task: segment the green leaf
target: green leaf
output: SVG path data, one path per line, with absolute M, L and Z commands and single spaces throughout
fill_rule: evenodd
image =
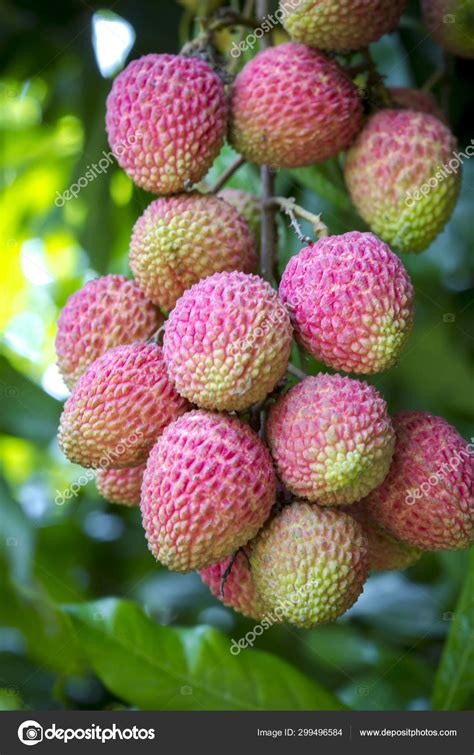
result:
M 0 711 L 9 711 L 20 710 L 24 708 L 21 698 L 17 692 L 14 688 L 0 688 Z
M 330 202 L 336 207 L 343 210 L 351 210 L 352 206 L 336 157 L 323 163 L 304 168 L 293 169 L 289 171 L 293 177 L 297 179 L 304 187 L 316 193 Z
M 232 655 L 230 640 L 212 627 L 203 626 L 187 629 L 165 627 L 155 624 L 137 604 L 110 598 L 93 603 L 65 606 L 80 634 L 80 641 L 86 657 L 95 672 L 110 691 L 130 704 L 145 709 L 269 710 L 273 709 L 342 709 L 339 700 L 285 662 L 267 653 L 250 649 L 242 650 L 239 655 Z
M 12 367 L 3 355 L 0 359 L 0 389 L 2 396 L 0 403 L 0 432 L 42 443 L 48 443 L 56 432 L 62 404 L 49 396 L 38 386 Z
M 464 708 L 474 693 L 474 549 L 471 554 L 470 566 L 459 601 L 455 610 L 453 621 L 444 649 L 441 661 L 435 681 L 433 697 L 433 708 L 443 710 L 459 710 Z

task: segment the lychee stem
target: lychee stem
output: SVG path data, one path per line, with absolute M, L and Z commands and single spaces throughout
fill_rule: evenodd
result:
M 287 372 L 300 379 L 301 380 L 305 379 L 308 375 L 302 370 L 301 370 L 294 365 L 290 362 L 289 361 L 287 369 Z
M 292 228 L 301 242 L 308 243 L 313 243 L 313 239 L 303 234 L 297 220 L 297 216 L 308 221 L 312 224 L 314 232 L 317 238 L 329 235 L 329 230 L 322 220 L 321 214 L 316 215 L 306 210 L 302 207 L 296 204 L 294 198 L 272 197 L 271 202 L 279 207 L 289 216 Z
M 209 191 L 209 193 L 217 193 L 224 185 L 229 179 L 246 161 L 244 157 L 241 154 L 224 172 Z

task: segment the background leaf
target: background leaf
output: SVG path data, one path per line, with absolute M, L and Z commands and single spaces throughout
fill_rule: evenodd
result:
M 140 607 L 132 603 L 113 599 L 107 599 L 90 604 L 70 606 L 67 609 L 80 633 L 81 643 L 88 661 L 97 675 L 114 694 L 131 704 L 146 709 L 279 710 L 337 709 L 343 707 L 333 695 L 327 692 L 286 663 L 266 653 L 251 649 L 242 650 L 239 655 L 231 655 L 230 641 L 212 627 L 199 626 L 189 629 L 170 628 L 157 625 L 148 618 Z
M 433 708 L 444 710 L 456 710 L 468 708 L 473 696 L 474 662 L 474 549 L 471 553 L 470 566 L 460 598 L 455 610 L 452 625 L 446 643 L 436 678 L 433 697 Z

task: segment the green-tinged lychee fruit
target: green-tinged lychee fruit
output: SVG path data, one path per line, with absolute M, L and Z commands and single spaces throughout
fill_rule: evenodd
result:
M 126 346 L 121 346 L 111 350 L 91 364 L 78 381 L 71 395 L 66 402 L 61 416 L 58 439 L 60 447 L 69 460 L 82 466 L 106 469 L 117 469 L 138 465 L 145 461 L 152 446 L 165 427 L 189 408 L 187 401 L 178 394 L 168 376 L 161 348 L 153 343 L 138 343 Z
M 198 570 L 219 562 L 249 542 L 257 533 L 268 517 L 276 496 L 276 480 L 269 451 L 256 433 L 239 419 L 227 415 L 196 410 L 188 413 L 168 426 L 152 450 L 144 474 L 141 503 L 143 524 L 150 549 L 155 558 L 170 569 L 178 571 Z
M 171 310 L 180 296 L 196 282 L 217 272 L 238 270 L 250 273 L 255 271 L 256 261 L 255 240 L 245 219 L 235 208 L 214 195 L 193 193 L 160 198 L 151 203 L 135 224 L 130 245 L 130 266 L 139 285 L 147 297 L 155 304 L 166 310 Z
M 67 386 L 72 389 L 79 378 L 90 364 L 111 348 L 145 339 L 158 329 L 163 322 L 163 318 L 157 309 L 146 297 L 135 281 L 131 281 L 121 275 L 108 275 L 90 281 L 82 288 L 71 296 L 62 310 L 57 323 L 57 332 L 55 344 L 59 370 Z
M 231 556 L 216 564 L 199 571 L 200 575 L 204 583 L 208 585 L 213 595 L 217 598 L 226 606 L 232 608 L 239 613 L 259 621 L 266 614 L 266 607 L 256 591 L 250 568 L 250 554 L 253 548 L 249 545 L 241 549 L 235 558 Z
M 397 539 L 421 549 L 431 551 L 469 548 L 474 542 L 474 444 L 468 444 L 446 420 L 424 412 L 406 411 L 393 416 L 393 422 L 397 438 L 392 465 L 384 482 L 365 499 L 365 505 L 371 517 Z
M 218 195 L 237 210 L 245 219 L 254 235 L 257 245 L 260 243 L 261 223 L 261 200 L 256 196 L 248 192 L 238 189 L 229 188 L 221 190 Z
M 352 517 L 340 510 L 324 509 L 301 501 L 297 501 L 286 507 L 264 527 L 255 542 L 253 551 L 250 557 L 252 576 L 259 595 L 274 613 L 282 619 L 301 627 L 310 628 L 320 624 L 334 621 L 351 607 L 361 594 L 368 575 L 368 550 L 367 539 L 360 524 Z
M 189 288 L 177 302 L 166 323 L 163 348 L 168 371 L 179 393 L 201 408 L 231 411 L 243 410 L 266 397 L 286 372 L 292 344 L 292 330 L 288 313 L 276 291 L 260 277 L 239 272 L 217 273 Z
M 389 92 L 395 104 L 409 110 L 427 113 L 436 117 L 443 122 L 448 124 L 448 120 L 435 99 L 431 92 L 420 89 L 405 87 L 390 87 Z
M 98 492 L 107 500 L 111 503 L 120 504 L 128 506 L 138 506 L 140 503 L 142 481 L 145 468 L 145 463 L 134 467 L 128 467 L 120 469 L 106 469 L 97 471 L 96 482 Z
M 354 231 L 340 235 L 324 237 L 306 247 L 291 258 L 283 274 L 279 290 L 280 295 L 288 309 L 297 338 L 312 355 L 332 368 L 354 373 L 371 374 L 386 370 L 396 363 L 411 331 L 414 311 L 414 291 L 409 277 L 399 257 L 383 242 L 373 234 Z
M 313 47 L 325 50 L 344 51 L 356 50 L 366 46 L 380 38 L 383 34 L 393 31 L 397 26 L 401 15 L 406 5 L 407 0 L 300 0 L 296 3 L 290 3 L 285 0 L 280 0 L 280 9 L 283 14 L 282 23 L 293 39 Z
M 372 517 L 368 508 L 364 503 L 356 503 L 343 509 L 355 518 L 361 525 L 367 537 L 368 543 L 368 550 L 369 568 L 374 571 L 393 570 L 405 570 L 417 562 L 423 553 L 420 549 L 411 546 L 396 539 L 380 527 Z
M 362 116 L 361 104 L 356 87 L 339 65 L 323 53 L 300 44 L 289 42 L 260 52 L 246 64 L 235 80 L 231 95 L 230 140 L 235 149 L 250 161 L 275 167 L 295 168 L 323 161 L 346 149 L 360 129 Z
M 322 505 L 332 505 L 354 503 L 383 481 L 389 469 L 395 441 L 394 432 L 385 401 L 374 387 L 364 382 L 337 375 L 320 374 L 316 377 L 307 377 L 278 399 L 270 411 L 267 426 L 267 439 L 281 478 L 290 491 L 296 495 Z
M 448 127 L 434 116 L 419 112 L 387 109 L 377 113 L 370 118 L 347 155 L 345 178 L 352 200 L 358 211 L 374 232 L 394 248 L 402 252 L 420 252 L 427 248 L 441 231 L 449 219 L 458 198 L 461 178 L 460 160 L 456 156 L 456 141 Z
M 474 59 L 474 0 L 422 0 L 422 7 L 425 24 L 433 37 L 444 50 L 458 57 L 470 59 Z
M 137 186 L 157 194 L 170 194 L 184 191 L 204 177 L 221 150 L 227 126 L 228 107 L 222 80 L 204 59 L 184 55 L 148 54 L 131 62 L 115 78 L 107 101 L 106 126 L 110 147 L 118 162 Z

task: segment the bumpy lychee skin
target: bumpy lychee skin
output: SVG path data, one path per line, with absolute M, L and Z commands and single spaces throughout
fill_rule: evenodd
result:
M 252 539 L 268 517 L 276 495 L 276 482 L 270 454 L 256 433 L 235 417 L 195 409 L 168 426 L 152 450 L 144 474 L 141 505 L 143 523 L 150 550 L 161 563 L 176 571 L 198 570 L 219 562 Z
M 223 604 L 248 617 L 259 621 L 266 613 L 266 607 L 256 591 L 251 572 L 249 560 L 252 548 L 246 545 L 238 554 L 224 583 L 222 595 L 221 587 L 224 575 L 229 568 L 233 555 L 216 564 L 200 571 L 200 575 L 204 583 L 208 585 L 214 596 L 220 600 Z
M 390 87 L 389 92 L 395 104 L 412 111 L 422 112 L 427 113 L 437 118 L 447 124 L 448 120 L 438 104 L 435 98 L 430 92 L 420 89 L 404 87 Z
M 96 484 L 98 492 L 111 503 L 120 504 L 128 506 L 138 506 L 140 503 L 142 481 L 146 464 L 142 464 L 137 466 L 118 469 L 98 470 L 96 477 Z
M 443 49 L 458 57 L 470 59 L 474 59 L 474 0 L 422 0 L 422 7 L 425 24 L 433 37 Z
M 242 410 L 265 398 L 273 389 L 286 370 L 291 349 L 292 330 L 288 314 L 276 291 L 258 276 L 236 272 L 216 274 L 196 284 L 181 297 L 166 322 L 163 348 L 168 371 L 179 393 L 202 408 L 232 411 Z
M 361 594 L 368 575 L 367 540 L 362 528 L 354 518 L 340 510 L 323 509 L 318 506 L 296 501 L 285 508 L 266 525 L 256 540 L 251 557 L 251 573 L 259 595 L 270 608 L 278 615 L 299 627 L 310 628 L 320 624 L 334 621 L 352 606 Z
M 227 107 L 223 84 L 218 76 L 205 61 L 194 57 L 165 54 L 149 54 L 131 62 L 115 79 L 107 101 L 106 125 L 110 146 L 119 163 L 136 185 L 154 193 L 165 194 L 179 192 L 202 179 L 222 147 L 227 123 Z
M 260 241 L 261 225 L 261 200 L 253 194 L 239 189 L 228 188 L 222 190 L 218 195 L 237 210 L 245 219 L 254 235 L 257 245 Z
M 137 284 L 121 275 L 108 275 L 91 281 L 69 298 L 58 319 L 57 332 L 55 343 L 59 369 L 66 385 L 71 389 L 90 364 L 111 348 L 145 339 L 153 333 L 164 320 L 154 305 L 145 296 Z
M 177 393 L 168 376 L 161 348 L 153 343 L 138 343 L 126 346 L 121 346 L 111 350 L 91 364 L 79 380 L 65 404 L 59 427 L 59 445 L 69 460 L 82 466 L 106 469 L 119 469 L 140 464 L 145 461 L 152 446 L 165 427 L 189 408 L 188 403 Z
M 300 44 L 290 42 L 262 51 L 246 64 L 235 80 L 231 97 L 230 140 L 237 151 L 255 163 L 290 168 L 308 165 L 325 160 L 348 147 L 360 128 L 362 114 L 361 105 L 356 88 L 341 68 L 324 54 Z
M 424 550 L 450 550 L 468 548 L 474 541 L 474 448 L 472 444 L 467 444 L 454 427 L 443 419 L 423 412 L 401 412 L 393 418 L 397 439 L 392 465 L 384 482 L 365 499 L 365 504 L 374 520 L 399 540 Z
M 130 250 L 130 266 L 138 283 L 148 298 L 163 309 L 171 310 L 184 291 L 200 280 L 216 272 L 235 270 L 254 272 L 256 265 L 256 254 L 254 238 L 246 221 L 235 209 L 222 200 L 212 195 L 205 195 L 196 192 L 169 197 L 162 197 L 151 203 L 137 222 L 133 231 Z
M 396 362 L 411 330 L 414 309 L 413 305 L 414 291 L 408 275 L 401 261 L 388 246 L 373 234 L 354 231 L 338 236 L 325 237 L 306 247 L 290 260 L 282 277 L 279 292 L 288 309 L 297 337 L 307 350 L 319 360 L 336 369 L 357 373 L 372 374 L 388 369 Z
M 460 167 L 455 157 L 456 141 L 446 125 L 429 114 L 405 110 L 386 109 L 372 116 L 348 152 L 345 173 L 346 183 L 355 206 L 374 232 L 400 252 L 420 252 L 427 248 L 440 232 L 449 219 L 457 200 L 460 186 Z
M 289 3 L 285 0 L 280 0 L 280 7 L 285 13 L 282 19 L 282 23 L 293 39 L 319 49 L 341 51 L 356 50 L 366 46 L 380 38 L 383 34 L 393 31 L 397 26 L 401 15 L 406 5 L 407 0 L 325 0 L 303 0 L 295 4 L 295 9 L 289 9 Z
M 373 519 L 367 506 L 362 503 L 357 503 L 345 508 L 346 512 L 352 516 L 361 524 L 368 541 L 368 551 L 369 567 L 371 571 L 404 570 L 410 567 L 419 560 L 423 552 L 419 549 L 397 540 L 379 526 Z
M 267 439 L 281 478 L 290 491 L 299 496 L 323 505 L 349 504 L 360 499 L 384 480 L 390 466 L 395 441 L 394 432 L 385 401 L 374 387 L 364 382 L 337 375 L 321 374 L 316 377 L 307 377 L 287 393 L 279 398 L 270 411 L 267 427 Z

